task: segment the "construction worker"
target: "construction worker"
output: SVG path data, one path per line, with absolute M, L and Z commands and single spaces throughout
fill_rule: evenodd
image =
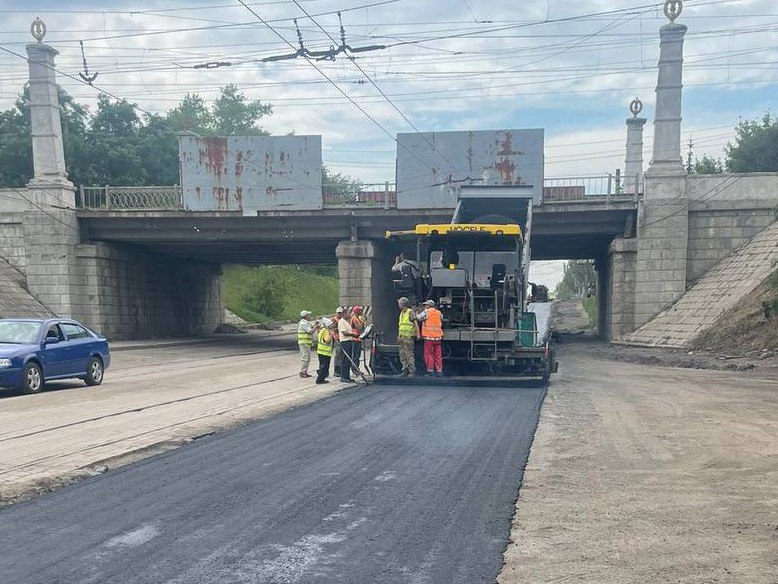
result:
M 299 374 L 301 378 L 307 378 L 311 377 L 308 372 L 311 356 L 311 349 L 313 345 L 313 341 L 316 325 L 312 320 L 312 312 L 303 309 L 300 313 L 301 320 L 297 324 L 297 337 L 301 368 Z
M 399 356 L 402 370 L 401 376 L 411 376 L 416 374 L 415 357 L 415 341 L 419 336 L 418 324 L 414 314 L 410 307 L 410 300 L 406 297 L 402 297 L 398 299 L 398 306 L 400 310 L 398 326 L 398 342 Z
M 417 314 L 417 320 L 422 322 L 421 336 L 424 341 L 424 360 L 427 371 L 427 375 L 443 377 L 442 348 L 443 328 L 442 313 L 437 309 L 434 300 L 428 300 L 424 302 L 425 308 L 421 313 Z
M 359 306 L 354 306 L 352 310 L 352 315 L 350 321 L 352 332 L 352 337 L 354 342 L 352 359 L 354 364 L 352 368 L 354 374 L 357 375 L 361 356 L 362 342 L 361 336 L 366 326 L 366 320 L 363 314 L 363 309 Z
M 352 366 L 351 361 L 353 358 L 353 347 L 354 343 L 350 320 L 344 310 L 344 316 L 338 321 L 338 337 L 341 348 L 340 379 L 343 382 L 352 382 L 350 374 Z
M 333 355 L 333 350 L 335 345 L 336 325 L 331 319 L 323 318 L 321 327 L 317 335 L 317 353 L 319 364 L 316 381 L 317 384 L 323 384 L 328 383 L 327 378 L 329 374 L 330 363 Z
M 342 350 L 339 341 L 338 325 L 344 314 L 344 307 L 340 306 L 336 310 L 336 314 L 332 320 L 335 326 L 334 329 L 334 335 L 336 341 L 332 358 L 332 362 L 334 363 L 334 376 L 340 376 L 340 365 L 342 358 Z

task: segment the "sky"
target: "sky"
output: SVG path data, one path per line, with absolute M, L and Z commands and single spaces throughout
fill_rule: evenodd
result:
M 24 55 L 31 21 L 39 15 L 47 24 L 46 42 L 59 50 L 57 69 L 75 77 L 85 69 L 78 41 L 83 41 L 88 71 L 99 73 L 94 85 L 153 113 L 173 108 L 187 92 L 213 101 L 222 85 L 234 82 L 250 98 L 272 104 L 274 112 L 261 123 L 272 134 L 322 134 L 324 164 L 368 183 L 394 181 L 395 135 L 401 132 L 544 127 L 547 177 L 599 175 L 623 168 L 628 103 L 637 95 L 644 103 L 646 165 L 650 159 L 659 28 L 667 22 L 659 3 L 631 0 L 300 0 L 246 0 L 254 14 L 236 0 L 29 1 L 0 0 L 0 46 Z M 694 154 L 720 157 L 739 120 L 759 117 L 778 106 L 778 7 L 773 0 L 687 0 L 678 21 L 688 26 L 684 52 L 683 153 L 690 138 Z M 261 58 L 286 55 L 297 49 L 296 17 L 307 50 L 325 50 L 339 41 L 339 10 L 350 47 L 383 46 L 387 48 L 359 53 L 357 58 L 309 63 L 305 58 L 262 63 Z M 0 109 L 11 107 L 26 81 L 26 62 L 0 51 Z M 77 100 L 94 107 L 99 90 L 59 75 L 58 82 Z M 219 61 L 233 64 L 211 69 L 193 67 Z

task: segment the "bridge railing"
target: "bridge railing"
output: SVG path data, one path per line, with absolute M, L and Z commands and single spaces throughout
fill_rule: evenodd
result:
M 636 177 L 628 182 L 616 172 L 615 174 L 569 177 L 551 177 L 544 179 L 543 202 L 547 204 L 581 202 L 601 202 L 637 200 L 643 193 L 643 177 Z M 78 208 L 89 210 L 118 211 L 122 210 L 137 211 L 183 210 L 182 187 L 176 186 L 116 187 L 112 186 L 80 187 L 76 197 Z M 374 208 L 395 209 L 397 205 L 397 193 L 394 183 L 385 182 L 359 185 L 324 185 L 322 189 L 322 201 L 324 209 L 347 209 Z
M 336 185 L 322 185 L 322 199 L 324 208 L 397 208 L 397 196 L 395 183 L 385 182 L 383 183 L 370 183 L 352 186 Z
M 543 198 L 544 203 L 560 203 L 597 201 L 608 202 L 612 200 L 635 200 L 643 194 L 644 181 L 642 176 L 638 176 L 627 179 L 617 172 L 612 174 L 585 176 L 561 177 L 549 177 L 544 179 Z
M 183 208 L 182 199 L 182 190 L 180 186 L 115 187 L 114 186 L 86 187 L 81 186 L 77 194 L 77 207 L 92 210 L 179 210 Z

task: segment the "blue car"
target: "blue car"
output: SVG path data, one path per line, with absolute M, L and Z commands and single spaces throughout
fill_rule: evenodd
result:
M 26 393 L 37 393 L 43 390 L 47 381 L 76 378 L 82 379 L 90 386 L 101 384 L 106 370 L 110 363 L 110 355 L 107 341 L 76 321 L 65 319 L 36 320 L 32 319 L 0 319 L 0 387 L 20 389 Z

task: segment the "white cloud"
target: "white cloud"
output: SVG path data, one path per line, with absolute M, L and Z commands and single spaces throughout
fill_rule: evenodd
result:
M 547 175 L 598 174 L 623 166 L 626 103 L 638 93 L 646 104 L 644 115 L 652 119 L 659 28 L 665 21 L 658 9 L 537 25 L 538 21 L 625 8 L 625 3 L 614 0 L 527 0 L 517 12 L 514 0 L 451 0 L 444 11 L 436 0 L 408 0 L 343 13 L 348 41 L 353 46 L 432 40 L 364 54 L 358 62 L 416 126 L 423 130 L 524 127 L 547 128 Z M 394 143 L 304 61 L 242 65 L 211 70 L 192 70 L 191 65 L 213 61 L 242 62 L 291 50 L 241 6 L 171 12 L 176 8 L 230 4 L 218 0 L 131 3 L 121 0 L 109 4 L 93 2 L 28 2 L 29 12 L 5 12 L 0 21 L 0 45 L 23 53 L 31 20 L 40 13 L 49 25 L 47 40 L 59 50 L 58 67 L 75 76 L 82 68 L 77 40 L 84 39 L 90 70 L 101 72 L 96 84 L 153 112 L 173 107 L 186 92 L 199 92 L 207 99 L 216 97 L 220 85 L 235 81 L 248 96 L 274 104 L 275 113 L 264 122 L 271 132 L 322 133 L 326 163 L 370 181 L 393 180 Z M 771 0 L 688 0 L 680 20 L 689 26 L 685 49 L 686 109 L 684 113 L 684 139 L 693 130 L 698 152 L 719 154 L 729 135 L 721 126 L 736 124 L 738 115 L 752 118 L 777 103 L 763 88 L 776 85 L 778 11 Z M 407 123 L 375 90 L 348 59 L 317 64 L 390 132 L 411 131 Z M 255 9 L 266 19 L 298 17 L 307 47 L 323 48 L 333 43 L 291 4 L 255 0 Z M 26 63 L 0 52 L 0 108 L 10 107 L 26 79 Z M 346 7 L 363 7 L 365 2 L 338 0 L 309 0 L 302 5 L 316 14 Z M 60 76 L 60 83 L 79 100 L 94 105 L 95 91 Z M 137 33 L 214 26 L 238 22 L 246 26 L 129 36 Z M 339 33 L 335 14 L 315 18 L 335 37 Z M 297 37 L 291 21 L 273 24 L 294 45 Z M 646 126 L 646 164 L 650 159 L 651 121 Z M 435 38 L 458 33 L 468 35 L 447 39 Z M 50 13 L 46 10 L 71 10 L 67 13 Z M 118 14 L 122 10 L 147 13 Z

